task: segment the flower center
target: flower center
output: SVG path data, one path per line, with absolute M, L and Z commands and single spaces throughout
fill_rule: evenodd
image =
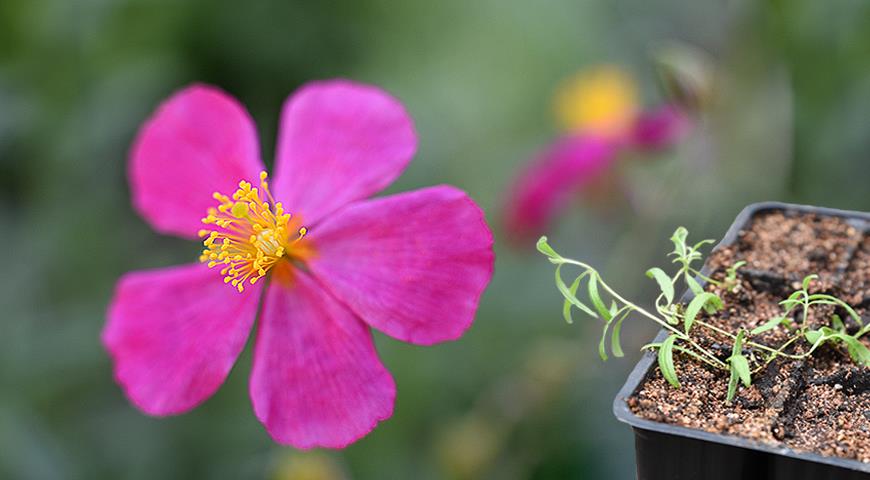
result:
M 291 233 L 290 221 L 293 215 L 284 212 L 281 202 L 276 202 L 268 189 L 267 172 L 260 172 L 260 188 L 254 187 L 248 182 L 242 180 L 231 198 L 216 191 L 212 197 L 220 203 L 217 208 L 209 208 L 208 215 L 201 221 L 214 229 L 203 229 L 198 232 L 205 247 L 200 257 L 200 262 L 207 262 L 209 268 L 224 264 L 220 272 L 224 277 L 224 282 L 233 285 L 239 292 L 243 292 L 245 283 L 255 284 L 280 258 L 293 256 L 291 248 L 307 234 L 307 227 L 301 227 Z
M 627 132 L 634 120 L 638 110 L 636 87 L 633 79 L 628 73 L 618 67 L 605 65 L 579 72 L 564 82 L 558 90 L 554 99 L 557 118 L 562 127 L 569 132 L 578 133 L 594 133 L 609 138 L 617 137 Z

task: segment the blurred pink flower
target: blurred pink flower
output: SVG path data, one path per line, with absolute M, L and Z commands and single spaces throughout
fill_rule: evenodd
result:
M 545 230 L 556 213 L 564 208 L 578 191 L 600 178 L 609 167 L 617 151 L 617 144 L 609 139 L 592 135 L 575 135 L 560 138 L 543 152 L 526 168 L 520 174 L 511 192 L 506 210 L 506 227 L 512 234 L 524 238 L 530 238 L 536 236 Z
M 480 208 L 464 192 L 446 185 L 366 200 L 396 180 L 415 152 L 418 143 L 411 119 L 398 101 L 375 87 L 337 80 L 307 84 L 289 98 L 283 108 L 275 165 L 274 192 L 269 188 L 252 119 L 237 101 L 216 88 L 196 84 L 170 97 L 142 127 L 134 146 L 128 171 L 134 206 L 157 231 L 187 238 L 205 237 L 202 263 L 129 273 L 118 282 L 101 339 L 114 361 L 114 376 L 131 402 L 147 414 L 162 416 L 187 412 L 210 397 L 222 384 L 244 346 L 255 317 L 259 318 L 249 389 L 255 414 L 277 442 L 303 448 L 322 447 L 341 448 L 360 438 L 393 413 L 395 382 L 379 360 L 370 331 L 371 326 L 401 341 L 426 345 L 459 338 L 471 324 L 481 296 L 493 272 L 492 236 Z M 237 188 L 232 198 L 219 193 Z M 222 266 L 221 275 L 209 267 Z
M 560 87 L 555 98 L 555 110 L 560 123 L 567 132 L 535 157 L 531 164 L 521 170 L 509 192 L 504 211 L 505 226 L 512 239 L 526 241 L 543 234 L 555 217 L 580 193 L 605 184 L 621 152 L 632 149 L 647 152 L 669 148 L 682 139 L 691 127 L 691 120 L 679 106 L 667 104 L 648 111 L 638 112 L 634 83 L 630 77 L 617 67 L 606 65 L 578 73 L 570 78 Z
M 652 151 L 669 148 L 683 138 L 691 128 L 691 120 L 684 110 L 673 104 L 666 104 L 644 112 L 636 120 L 630 135 L 631 144 L 638 149 L 645 151 Z

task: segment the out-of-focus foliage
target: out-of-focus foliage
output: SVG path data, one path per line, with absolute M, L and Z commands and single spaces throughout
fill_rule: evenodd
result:
M 199 0 L 3 0 L 0 4 L 0 235 L 3 271 L 0 292 L 0 479 L 144 478 L 629 478 L 633 467 L 631 433 L 610 416 L 610 401 L 652 330 L 623 336 L 626 359 L 597 364 L 596 325 L 562 323 L 549 265 L 533 249 L 509 249 L 497 225 L 504 192 L 515 171 L 553 135 L 550 98 L 559 82 L 580 67 L 603 62 L 622 64 L 634 72 L 646 102 L 662 100 L 655 65 L 657 47 L 676 41 L 702 49 L 713 60 L 712 91 L 694 135 L 673 153 L 633 163 L 626 175 L 632 202 L 602 214 L 579 205 L 550 235 L 571 256 L 587 258 L 631 298 L 655 298 L 648 279 L 638 275 L 666 250 L 665 233 L 682 223 L 703 237 L 718 237 L 740 208 L 753 200 L 778 199 L 868 211 L 870 175 L 870 6 L 866 2 L 617 0 L 599 2 L 494 0 L 324 2 Z M 378 346 L 399 387 L 394 417 L 344 452 L 299 453 L 274 445 L 250 412 L 246 390 L 251 346 L 217 395 L 189 415 L 160 420 L 144 416 L 127 403 L 111 377 L 110 363 L 98 340 L 112 286 L 122 272 L 195 260 L 198 245 L 154 234 L 131 210 L 125 176 L 126 153 L 137 127 L 162 98 L 194 80 L 218 84 L 248 105 L 261 133 L 265 161 L 270 162 L 280 105 L 285 96 L 306 80 L 338 76 L 380 84 L 402 99 L 417 122 L 421 143 L 417 158 L 393 189 L 398 191 L 436 183 L 452 183 L 466 190 L 483 205 L 497 231 L 496 279 L 485 296 L 476 324 L 461 341 L 431 348 L 411 347 L 378 335 Z

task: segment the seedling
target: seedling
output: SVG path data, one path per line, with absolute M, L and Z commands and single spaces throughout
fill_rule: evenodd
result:
M 613 356 L 624 356 L 619 339 L 623 322 L 632 313 L 656 323 L 670 333 L 663 341 L 647 344 L 642 349 L 656 350 L 659 368 L 664 378 L 676 389 L 680 384 L 673 358 L 676 351 L 713 368 L 726 371 L 730 374 L 726 402 L 730 403 L 736 394 L 739 382 L 749 388 L 753 376 L 777 358 L 805 359 L 825 343 L 844 344 L 853 362 L 870 367 L 870 350 L 858 339 L 870 330 L 851 306 L 834 296 L 809 292 L 810 284 L 818 275 L 804 277 L 801 288 L 782 301 L 783 314 L 770 319 L 755 329 L 730 332 L 698 318 L 702 310 L 712 314 L 724 307 L 722 299 L 714 293 L 706 291 L 698 280 L 734 291 L 739 285 L 736 271 L 746 263 L 738 261 L 726 269 L 724 281 L 720 282 L 702 273 L 693 264 L 702 261 L 701 247 L 711 244 L 713 240 L 704 240 L 692 245 L 686 243 L 688 231 L 680 226 L 670 238 L 675 248 L 668 255 L 679 268 L 671 276 L 658 267 L 647 270 L 646 275 L 657 282 L 660 292 L 655 301 L 655 313 L 651 312 L 624 298 L 605 282 L 597 270 L 585 263 L 561 256 L 548 243 L 546 237 L 541 237 L 536 246 L 556 266 L 555 277 L 556 286 L 564 298 L 563 315 L 568 324 L 573 322 L 572 311 L 575 307 L 587 315 L 602 321 L 602 331 L 598 349 L 601 360 L 608 360 L 607 343 Z M 850 336 L 840 316 L 832 315 L 829 325 L 811 331 L 808 320 L 811 311 L 817 306 L 831 305 L 841 308 L 860 328 Z M 730 357 L 724 358 L 697 342 L 697 328 L 729 338 L 732 344 Z M 787 329 L 788 336 L 780 345 L 773 347 L 756 342 L 751 338 L 780 326 Z M 694 294 L 688 304 L 675 303 L 675 290 L 681 282 Z M 562 268 L 566 266 L 579 268 L 580 272 L 569 286 L 562 280 Z M 788 348 L 804 338 L 811 347 L 802 353 L 794 353 Z M 587 304 L 576 295 L 585 280 Z

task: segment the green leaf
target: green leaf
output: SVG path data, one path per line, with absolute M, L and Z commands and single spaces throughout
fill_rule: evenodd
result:
M 786 312 L 787 312 L 791 311 L 794 307 L 802 304 L 802 302 L 797 300 L 785 299 L 787 300 L 780 301 L 779 304 L 784 307 L 786 308 Z
M 548 243 L 546 235 L 539 238 L 536 244 L 537 250 L 547 256 L 554 259 L 562 258 L 558 253 L 557 254 Z
M 844 342 L 846 344 L 848 353 L 853 360 L 860 365 L 865 366 L 870 366 L 870 351 L 864 344 L 854 337 L 846 335 L 839 336 Z
M 737 372 L 738 375 L 745 387 L 749 387 L 751 384 L 751 376 L 748 361 L 742 354 L 732 356 L 728 359 L 731 365 L 731 369 Z
M 567 323 L 572 324 L 573 320 L 571 309 L 572 303 L 566 298 L 563 303 L 563 316 Z M 589 272 L 585 272 L 576 278 L 570 287 L 569 291 L 572 297 L 576 298 L 576 292 L 582 279 Z
M 686 254 L 686 246 L 685 242 L 688 232 L 683 226 L 678 227 L 670 238 L 673 243 L 675 247 L 673 252 L 680 257 L 684 257 Z
M 689 288 L 695 295 L 699 295 L 704 292 L 703 288 L 689 273 L 684 274 L 684 279 Z
M 674 343 L 677 339 L 677 335 L 671 335 L 661 343 L 658 353 L 658 364 L 664 378 L 675 388 L 680 388 L 680 384 L 677 377 L 673 361 L 673 351 Z
M 715 240 L 711 239 L 707 239 L 699 241 L 691 248 L 695 251 L 699 250 L 702 246 L 715 243 Z
M 598 347 L 599 356 L 602 361 L 606 361 L 608 358 L 606 351 L 606 346 L 605 348 L 606 342 L 607 334 L 610 323 L 608 322 L 603 324 L 602 332 Z
M 658 284 L 660 289 L 668 304 L 672 304 L 674 297 L 674 287 L 671 279 L 661 268 L 654 267 L 647 270 L 646 275 L 650 278 L 654 278 Z
M 757 335 L 764 332 L 768 331 L 774 328 L 778 325 L 784 323 L 782 322 L 788 321 L 786 317 L 779 316 L 777 317 L 773 317 L 763 324 L 757 327 L 751 331 L 751 335 Z
M 805 332 L 805 337 L 810 344 L 815 345 L 823 336 L 822 332 L 817 330 L 812 330 Z
M 800 290 L 794 292 L 784 301 L 779 303 L 783 303 L 787 301 L 798 301 L 799 297 L 804 296 L 805 292 L 804 292 Z
M 726 398 L 726 402 L 730 403 L 733 399 L 736 393 L 738 380 L 742 380 L 745 386 L 749 387 L 751 380 L 748 362 L 742 354 L 742 347 L 745 330 L 740 329 L 732 347 L 732 354 L 729 358 L 730 370 L 731 374 Z
M 844 302 L 840 302 L 841 305 L 853 319 L 859 325 L 863 326 L 864 324 L 862 318 L 857 313 L 851 306 Z
M 621 348 L 620 339 L 620 335 L 622 322 L 626 319 L 631 312 L 630 308 L 625 311 L 614 323 L 614 326 L 611 335 L 611 349 L 614 356 L 623 358 L 624 354 Z
M 735 339 L 735 341 L 732 347 L 732 356 L 734 356 L 742 354 L 743 341 L 745 334 L 745 330 L 740 329 Z
M 684 318 L 684 322 L 685 332 L 688 334 L 699 312 L 705 305 L 709 304 L 718 309 L 723 307 L 722 300 L 715 294 L 708 292 L 702 292 L 692 299 L 685 311 Z
M 611 321 L 612 317 L 609 311 L 600 297 L 597 286 L 597 275 L 591 274 L 587 284 L 589 296 L 595 308 L 607 324 Z
M 739 376 L 736 371 L 732 368 L 730 371 L 730 376 L 726 398 L 726 403 L 730 404 L 735 396 L 739 378 Z
M 736 274 L 737 270 L 743 266 L 748 262 L 742 260 L 737 262 L 736 262 L 726 269 L 727 274 L 729 278 L 736 278 Z
M 834 329 L 841 333 L 844 333 L 846 329 L 844 324 L 838 314 L 833 314 L 832 317 L 832 324 Z
M 563 265 L 558 265 L 555 271 L 555 280 L 557 288 L 566 300 L 584 312 L 594 318 L 598 318 L 597 314 L 584 304 L 577 299 L 575 295 L 571 293 L 568 287 L 561 278 L 560 270 Z
M 807 290 L 811 281 L 820 277 L 816 274 L 812 274 L 805 277 L 804 278 L 802 282 L 802 286 L 803 290 Z

